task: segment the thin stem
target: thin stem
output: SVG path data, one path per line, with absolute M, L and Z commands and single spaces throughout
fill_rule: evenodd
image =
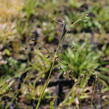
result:
M 66 28 L 66 24 L 64 22 L 60 22 L 62 26 L 62 31 L 61 40 L 60 38 L 58 46 L 54 55 L 53 62 L 50 69 L 50 72 L 48 76 L 47 80 L 42 90 L 41 96 L 39 98 L 38 102 L 36 106 L 36 109 L 38 109 L 42 99 L 44 95 L 45 90 L 49 83 L 49 80 L 54 66 L 55 61 L 58 51 L 60 48 L 65 35 L 67 32 Z M 72 26 L 76 24 L 82 20 L 83 19 L 77 19 L 72 25 Z
M 53 62 L 50 69 L 50 73 L 49 74 L 46 82 L 42 90 L 42 92 L 37 104 L 36 109 L 38 109 L 42 99 L 44 95 L 45 90 L 49 83 L 50 78 L 54 65 L 57 54 L 61 44 L 66 33 L 66 24 L 63 23 L 62 25 L 63 25 L 62 31 L 61 40 L 59 42 L 58 46 L 54 55 Z

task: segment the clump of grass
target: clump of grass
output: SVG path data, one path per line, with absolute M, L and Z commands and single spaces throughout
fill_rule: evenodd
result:
M 60 62 L 59 62 L 61 69 L 65 72 L 70 72 L 70 73 L 73 79 L 74 78 L 79 78 L 81 76 L 86 76 L 88 73 L 88 75 L 93 74 L 95 70 L 99 65 L 98 61 L 100 57 L 100 55 L 99 51 L 93 50 L 91 45 L 90 44 L 86 42 L 82 44 L 73 42 L 70 48 L 69 48 L 62 54 L 61 54 L 60 58 Z
M 59 64 L 62 71 L 63 72 L 65 73 L 65 78 L 73 78 L 71 79 L 75 81 L 75 82 L 71 89 L 66 96 L 66 97 L 62 103 L 61 102 L 60 106 L 64 105 L 68 105 L 67 106 L 73 103 L 75 103 L 77 108 L 78 106 L 79 108 L 80 100 L 90 97 L 89 96 L 87 92 L 86 94 L 86 90 L 90 90 L 90 88 L 88 88 L 88 82 L 91 76 L 94 75 L 95 75 L 96 78 L 96 69 L 99 65 L 99 62 L 101 54 L 97 49 L 94 50 L 92 46 L 87 41 L 81 44 L 76 42 L 73 42 L 69 48 L 63 53 L 60 55 L 60 59 Z
M 37 1 L 35 0 L 28 0 L 26 2 L 25 1 L 24 10 L 26 14 L 27 18 L 28 18 L 33 14 L 35 13 L 35 9 L 38 2 L 38 0 Z

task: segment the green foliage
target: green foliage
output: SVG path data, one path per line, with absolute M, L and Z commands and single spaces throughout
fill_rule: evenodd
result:
M 96 31 L 101 29 L 101 25 L 96 19 L 89 17 L 88 16 L 88 20 L 82 21 L 81 21 L 79 26 L 84 29 L 86 29 L 90 32 L 91 31 Z
M 77 78 L 81 76 L 83 76 L 83 77 L 87 75 L 88 73 L 89 75 L 94 73 L 95 69 L 97 68 L 99 64 L 98 61 L 100 57 L 99 51 L 93 50 L 92 51 L 92 47 L 89 44 L 85 42 L 86 43 L 81 44 L 77 43 L 72 43 L 71 48 L 68 48 L 62 55 L 61 53 L 60 60 L 60 65 L 61 69 L 65 72 L 71 72 L 72 79 L 73 78 Z
M 60 106 L 65 106 L 65 105 L 67 106 L 73 103 L 75 103 L 77 108 L 79 106 L 80 100 L 85 99 L 90 97 L 88 93 L 87 94 L 86 90 L 90 90 L 91 89 L 86 86 L 88 86 L 88 82 L 91 76 L 91 75 L 95 75 L 96 77 L 96 69 L 99 65 L 99 62 L 101 54 L 97 49 L 93 49 L 93 46 L 88 43 L 87 41 L 81 44 L 77 42 L 74 42 L 70 45 L 72 46 L 68 48 L 64 53 L 60 55 L 60 59 L 59 64 L 62 71 L 66 73 L 64 74 L 68 76 L 68 77 L 72 77 L 72 78 L 75 82 L 71 89 L 66 96 L 66 97 L 62 103 L 61 102 Z
M 106 7 L 102 9 L 97 16 L 97 20 L 101 23 L 105 31 L 108 31 L 109 29 L 109 7 Z
M 23 35 L 25 31 L 25 27 L 26 27 L 25 21 L 23 21 L 19 19 L 16 26 L 17 32 L 21 35 Z
M 44 33 L 46 37 L 48 42 L 52 42 L 55 36 L 55 27 L 53 26 L 56 26 L 52 24 L 54 23 L 47 23 L 49 24 L 45 24 L 43 27 L 43 33 Z M 48 28 L 50 29 L 47 29 Z
M 43 72 L 43 73 L 48 71 L 50 69 L 51 65 L 51 61 L 44 55 L 38 50 L 36 50 L 34 54 L 35 54 L 35 56 L 33 62 L 32 61 L 31 66 L 33 70 L 37 70 L 39 73 Z
M 0 50 L 2 56 L 6 57 L 5 60 L 1 58 L 1 62 L 3 60 L 5 64 L 1 63 L 0 68 L 0 109 L 4 103 L 1 99 L 5 94 L 10 97 L 14 100 L 17 92 L 22 94 L 19 97 L 19 101 L 21 101 L 25 104 L 32 100 L 39 100 L 37 106 L 41 103 L 41 100 L 46 99 L 50 100 L 49 108 L 54 109 L 54 105 L 56 96 L 51 97 L 54 93 L 54 89 L 47 87 L 50 81 L 55 81 L 58 77 L 57 73 L 63 72 L 64 79 L 70 79 L 74 81 L 72 88 L 63 88 L 63 93 L 65 90 L 65 96 L 64 100 L 60 104 L 60 106 L 71 105 L 74 103 L 78 109 L 82 99 L 89 100 L 92 96 L 90 92 L 94 93 L 92 87 L 98 83 L 102 85 L 101 93 L 106 93 L 109 89 L 109 78 L 108 80 L 109 72 L 109 67 L 108 69 L 109 62 L 107 62 L 109 55 L 109 47 L 105 47 L 100 51 L 95 48 L 91 45 L 87 41 L 82 43 L 77 42 L 73 42 L 67 50 L 63 51 L 63 53 L 58 54 L 58 50 L 54 51 L 54 56 L 48 53 L 51 49 L 53 47 L 53 50 L 57 49 L 61 49 L 52 43 L 55 37 L 55 35 L 59 36 L 61 29 L 61 25 L 59 29 L 57 21 L 61 19 L 65 20 L 67 28 L 72 34 L 71 36 L 68 34 L 71 38 L 74 35 L 72 29 L 76 30 L 75 36 L 79 36 L 73 39 L 79 41 L 82 32 L 97 32 L 97 36 L 100 31 L 100 36 L 104 37 L 101 32 L 109 32 L 109 7 L 106 5 L 102 5 L 101 3 L 89 1 L 86 2 L 78 0 L 25 0 L 25 4 L 21 13 L 14 16 L 17 11 L 12 10 L 12 14 L 6 10 L 6 11 L 1 12 L 1 15 L 6 16 L 13 16 L 9 22 L 9 25 L 5 25 L 5 23 L 1 21 L 0 27 L 2 32 L 1 33 L 1 40 L 5 39 L 3 40 L 7 43 L 3 43 L 3 49 L 0 43 Z M 15 40 L 11 37 L 8 41 L 8 37 L 5 37 L 7 35 L 12 35 L 11 30 L 15 30 L 14 31 L 13 35 L 21 41 L 16 41 L 11 45 L 10 40 Z M 12 78 L 16 77 L 23 80 L 21 88 L 18 90 L 14 91 L 16 88 L 19 81 L 15 81 L 17 80 Z M 91 76 L 95 77 L 93 83 L 90 88 L 88 83 L 91 78 Z M 49 77 L 48 78 L 44 85 L 42 84 L 38 86 L 35 84 L 42 82 L 45 77 Z M 21 73 L 26 70 L 27 72 L 26 77 L 19 78 Z M 17 56 L 23 58 L 22 63 L 12 57 L 14 56 L 17 57 Z M 47 48 L 48 46 L 47 50 L 43 49 L 35 50 L 38 48 L 43 48 L 44 44 Z M 63 42 L 58 40 L 60 38 L 57 38 L 58 41 L 63 43 L 67 41 L 67 37 Z M 11 21 L 14 25 L 10 29 Z M 59 65 L 57 59 L 57 57 L 59 54 Z M 31 59 L 24 60 L 30 56 Z M 10 101 L 6 103 L 10 106 Z M 52 46 L 49 50 L 50 43 Z M 105 100 L 105 96 L 103 96 L 103 100 Z M 20 105 L 20 103 L 16 103 L 16 105 Z M 48 56 L 53 57 L 48 59 Z M 28 73 L 27 69 L 31 70 Z M 96 40 L 96 34 L 94 34 L 95 38 Z M 7 33 L 5 36 L 3 33 Z M 88 34 L 84 33 L 84 36 Z M 34 35 L 34 38 L 30 37 Z M 86 38 L 82 38 L 83 41 Z M 106 42 L 103 40 L 103 44 Z M 26 108 L 25 106 L 20 108 Z M 3 1 L 1 0 L 1 5 Z M 26 43 L 21 43 L 24 41 Z M 56 72 L 54 71 L 56 67 Z M 60 67 L 62 69 L 59 71 Z M 84 8 L 82 12 L 82 8 Z M 9 26 L 9 28 L 5 27 Z M 45 43 L 48 41 L 49 43 Z M 62 107 L 61 109 L 66 107 Z M 96 42 L 99 43 L 99 41 Z
M 20 63 L 16 60 L 10 57 L 10 58 L 7 59 L 7 63 L 0 66 L 0 69 L 4 75 L 13 76 L 20 72 L 21 71 L 23 71 L 25 69 L 26 65 L 22 63 Z
M 35 9 L 38 2 L 38 0 L 26 0 L 24 8 L 24 12 L 26 13 L 27 18 L 29 18 L 34 12 L 35 14 Z
M 75 82 L 71 89 L 66 96 L 64 100 L 60 105 L 61 109 L 64 106 L 68 106 L 72 104 L 73 103 L 75 103 L 76 107 L 78 107 L 80 103 L 81 100 L 85 99 L 90 98 L 90 96 L 87 92 L 86 90 L 91 90 L 89 86 L 88 88 L 88 82 L 92 74 L 93 75 L 94 75 L 96 79 L 95 80 L 95 87 L 97 83 L 98 83 L 102 85 L 102 91 L 106 92 L 107 90 L 108 92 L 109 79 L 108 81 L 109 69 L 101 65 L 107 64 L 108 66 L 109 62 L 103 62 L 103 59 L 102 61 L 101 56 L 103 56 L 103 53 L 95 48 L 86 41 L 87 42 L 85 42 L 81 44 L 78 42 L 73 42 L 69 48 L 62 54 L 60 55 L 60 59 L 59 64 L 62 71 L 65 72 L 65 76 L 72 77 L 72 78 Z M 98 72 L 99 70 L 101 72 Z M 97 70 L 98 68 L 98 71 Z
M 11 83 L 9 85 L 6 81 L 10 79 L 5 77 L 6 78 L 2 78 L 4 77 L 0 78 L 0 95 L 1 95 L 7 91 L 8 89 L 9 91 L 9 87 Z
M 96 3 L 91 7 L 89 8 L 89 12 L 93 14 L 94 16 L 91 20 L 90 22 L 92 22 L 93 26 L 97 28 L 102 32 L 104 31 L 107 32 L 109 27 L 108 24 L 109 26 L 108 21 L 109 23 L 109 7 L 108 6 L 102 7 L 103 6 L 97 3 Z
M 35 10 L 38 3 L 38 0 L 26 0 L 24 5 L 23 8 L 22 15 L 17 21 L 16 29 L 17 29 L 18 34 L 22 36 L 23 34 L 27 34 L 31 35 L 32 29 L 33 24 L 31 23 L 30 22 L 30 17 L 35 14 Z
M 69 5 L 74 8 L 76 8 L 80 7 L 81 3 L 82 2 L 78 2 L 77 0 L 69 0 Z

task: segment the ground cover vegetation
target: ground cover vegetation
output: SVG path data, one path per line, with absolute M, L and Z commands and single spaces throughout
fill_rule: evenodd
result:
M 109 0 L 104 0 L 101 1 L 97 0 L 38 0 L 0 0 L 0 109 L 108 109 L 109 107 Z

